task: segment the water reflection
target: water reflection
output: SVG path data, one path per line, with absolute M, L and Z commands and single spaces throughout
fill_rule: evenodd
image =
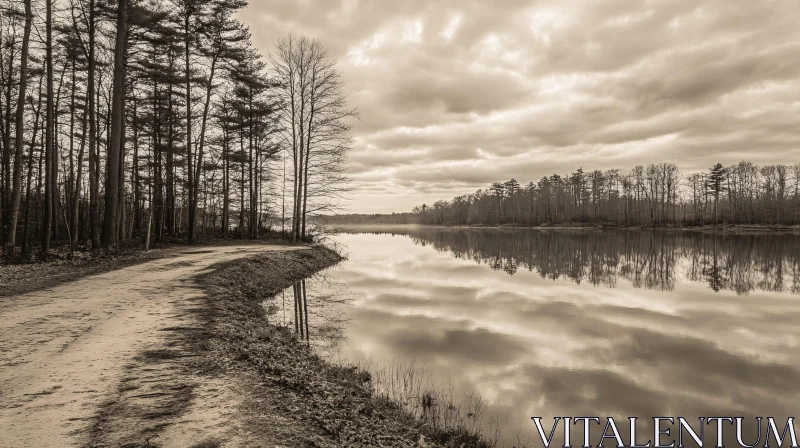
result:
M 334 350 L 341 342 L 343 338 L 342 332 L 347 323 L 345 312 L 350 302 L 350 293 L 346 285 L 333 279 L 326 273 L 322 273 L 300 281 L 282 291 L 280 295 L 263 303 L 269 318 L 273 323 L 291 329 L 297 338 L 309 344 L 313 344 L 326 352 Z
M 503 424 L 506 444 L 515 445 L 517 429 L 532 430 L 531 416 L 614 416 L 625 433 L 627 417 L 680 416 L 695 419 L 701 416 L 773 416 L 781 419 L 793 414 L 799 394 L 800 364 L 796 359 L 800 331 L 794 323 L 800 315 L 797 235 L 726 235 L 684 232 L 505 231 L 464 229 L 406 228 L 387 232 L 340 235 L 339 242 L 347 247 L 349 260 L 297 288 L 308 297 L 302 302 L 303 316 L 297 316 L 312 344 L 322 338 L 324 325 L 339 328 L 337 343 L 319 342 L 321 347 L 347 360 L 371 359 L 376 365 L 390 365 L 398 360 L 417 359 L 435 377 L 460 394 L 479 393 L 490 405 L 484 414 Z M 582 444 L 582 432 L 576 427 L 573 446 Z M 706 440 L 713 440 L 713 427 L 706 427 Z M 746 435 L 752 435 L 754 421 L 748 421 Z
M 294 320 L 294 329 L 295 333 L 301 339 L 305 338 L 308 343 L 309 339 L 308 307 L 306 281 L 305 279 L 292 285 Z
M 454 229 L 427 227 L 410 227 L 400 231 L 394 230 L 389 234 L 409 235 L 416 244 L 452 253 L 455 257 L 474 261 L 513 275 L 520 269 L 537 272 L 544 278 L 553 279 L 566 278 L 577 283 L 586 281 L 597 286 L 614 287 L 619 279 L 628 280 L 633 286 L 654 290 L 673 291 L 677 276 L 684 275 L 688 281 L 707 283 L 714 291 L 729 290 L 744 293 L 755 290 L 800 293 L 800 236 L 793 234 L 722 234 L 713 232 L 661 231 L 603 231 L 537 230 L 491 231 L 476 229 Z

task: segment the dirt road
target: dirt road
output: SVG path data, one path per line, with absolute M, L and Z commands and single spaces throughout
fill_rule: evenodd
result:
M 70 447 L 87 445 L 92 434 L 90 428 L 97 419 L 102 406 L 120 396 L 121 391 L 140 386 L 124 387 L 130 379 L 131 366 L 139 365 L 140 375 L 135 379 L 142 384 L 159 381 L 148 379 L 162 374 L 163 368 L 147 368 L 142 361 L 142 353 L 155 353 L 169 346 L 166 330 L 192 326 L 194 317 L 186 309 L 201 293 L 193 280 L 211 265 L 269 250 L 293 250 L 299 247 L 246 245 L 242 246 L 208 247 L 179 250 L 169 257 L 78 280 L 64 285 L 27 294 L 0 299 L 0 447 Z M 219 416 L 200 414 L 198 418 L 210 421 L 193 425 L 199 427 L 218 424 Z M 136 394 L 139 399 L 153 398 L 163 392 Z M 178 435 L 183 431 L 179 428 L 172 432 Z

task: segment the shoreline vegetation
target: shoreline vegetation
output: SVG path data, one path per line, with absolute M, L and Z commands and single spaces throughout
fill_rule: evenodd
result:
M 205 349 L 194 366 L 207 374 L 231 376 L 245 382 L 247 393 L 238 416 L 241 429 L 253 440 L 267 441 L 281 446 L 354 447 L 394 446 L 399 447 L 488 447 L 495 445 L 483 437 L 472 413 L 481 406 L 477 399 L 468 412 L 442 393 L 427 389 L 413 361 L 380 371 L 364 371 L 365 365 L 339 365 L 325 359 L 288 328 L 271 321 L 268 303 L 286 288 L 341 261 L 342 257 L 331 249 L 316 245 L 310 250 L 272 253 L 221 264 L 199 281 L 207 293 L 203 313 L 204 336 L 200 344 Z M 386 384 L 405 382 L 402 392 L 386 390 Z M 403 397 L 415 403 L 402 401 Z
M 648 230 L 691 231 L 736 232 L 800 232 L 800 225 L 758 225 L 736 224 L 700 225 L 671 226 L 667 225 L 647 226 L 629 226 L 610 224 L 594 224 L 572 223 L 545 225 L 516 225 L 512 224 L 494 225 L 488 225 L 476 224 L 472 225 L 462 224 L 428 224 L 406 223 L 399 224 L 339 222 L 334 224 L 329 221 L 325 225 L 330 225 L 338 231 L 347 232 L 348 229 L 387 228 L 395 227 L 399 228 L 416 226 L 423 227 L 459 229 L 514 230 L 625 230 L 633 231 Z

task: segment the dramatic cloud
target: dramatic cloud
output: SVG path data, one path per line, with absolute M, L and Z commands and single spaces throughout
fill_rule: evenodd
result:
M 800 10 L 793 0 L 734 2 L 723 0 L 436 0 L 253 0 L 240 19 L 250 26 L 255 46 L 270 52 L 278 38 L 291 32 L 321 39 L 339 60 L 351 104 L 359 109 L 362 118 L 355 126 L 356 148 L 351 158 L 350 173 L 357 189 L 350 210 L 357 212 L 405 211 L 416 205 L 471 192 L 493 181 L 514 177 L 524 183 L 555 172 L 564 174 L 577 169 L 629 169 L 638 164 L 668 161 L 687 171 L 706 169 L 717 162 L 733 163 L 745 158 L 757 163 L 794 163 L 800 160 L 800 135 L 795 131 L 800 104 Z

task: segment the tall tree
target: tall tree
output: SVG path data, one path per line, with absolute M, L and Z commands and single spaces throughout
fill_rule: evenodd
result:
M 44 186 L 45 190 L 43 224 L 41 234 L 41 251 L 44 256 L 48 255 L 50 249 L 53 215 L 53 200 L 54 192 L 52 188 L 53 173 L 54 135 L 55 128 L 54 93 L 53 38 L 53 0 L 45 0 L 46 6 L 46 39 L 45 43 L 46 53 L 46 103 L 45 134 L 45 150 L 43 155 L 45 162 Z
M 194 200 L 195 196 L 194 189 L 195 184 L 194 179 L 195 174 L 192 147 L 193 142 L 192 127 L 193 114 L 192 109 L 192 85 L 195 72 L 192 67 L 192 48 L 196 38 L 197 24 L 199 17 L 203 15 L 205 3 L 199 0 L 179 0 L 184 49 L 185 105 L 186 148 L 185 146 L 187 169 L 187 188 L 188 210 L 188 240 L 190 244 L 194 242 L 195 232 Z
M 33 14 L 31 4 L 32 0 L 24 0 L 25 8 L 25 21 L 22 44 L 19 81 L 15 120 L 15 151 L 13 173 L 13 187 L 10 220 L 8 227 L 7 252 L 13 256 L 16 240 L 17 224 L 19 217 L 22 187 L 22 171 L 24 136 L 24 108 L 27 89 L 27 82 L 29 51 Z
M 101 242 L 102 247 L 107 249 L 115 245 L 115 241 L 118 234 L 117 219 L 119 186 L 120 178 L 119 173 L 122 148 L 124 136 L 123 131 L 125 107 L 125 58 L 127 39 L 128 0 L 117 0 L 117 18 L 114 60 L 114 70 L 111 115 L 111 128 L 107 150 L 105 196 L 105 209 Z
M 205 38 L 199 50 L 209 61 L 208 77 L 203 80 L 206 89 L 197 148 L 197 159 L 193 175 L 194 183 L 190 190 L 190 201 L 189 218 L 191 223 L 196 219 L 200 178 L 204 155 L 208 118 L 216 81 L 215 76 L 219 62 L 223 61 L 229 64 L 242 61 L 245 56 L 244 52 L 237 44 L 246 40 L 248 36 L 239 23 L 232 20 L 232 15 L 247 4 L 242 0 L 218 0 L 212 3 L 210 14 L 200 20 L 200 34 Z M 192 239 L 194 226 L 190 224 L 190 239 Z
M 719 220 L 719 204 L 720 196 L 725 188 L 725 184 L 727 171 L 722 164 L 718 163 L 713 167 L 712 167 L 706 181 L 707 194 L 711 195 L 714 199 L 714 210 L 713 219 L 715 224 L 718 224 Z

